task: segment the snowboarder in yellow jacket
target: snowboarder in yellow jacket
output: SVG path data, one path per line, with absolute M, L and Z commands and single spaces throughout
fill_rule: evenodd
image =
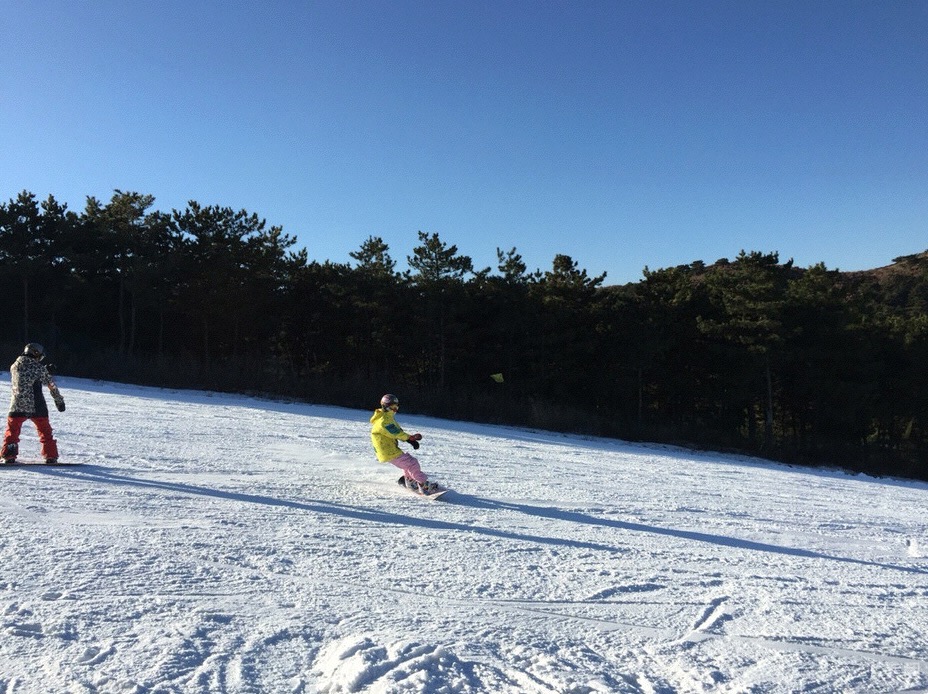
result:
M 399 400 L 395 395 L 387 394 L 381 398 L 380 405 L 370 418 L 372 443 L 379 462 L 388 462 L 403 470 L 405 485 L 409 488 L 428 495 L 437 489 L 437 485 L 429 481 L 416 458 L 400 449 L 397 441 L 408 441 L 416 450 L 422 437 L 420 433 L 408 434 L 395 420 L 395 414 L 399 408 Z

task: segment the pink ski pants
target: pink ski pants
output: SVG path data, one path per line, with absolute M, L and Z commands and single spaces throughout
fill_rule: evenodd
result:
M 420 465 L 417 459 L 408 453 L 403 453 L 402 455 L 389 461 L 393 465 L 403 470 L 405 477 L 415 480 L 417 482 L 427 482 L 427 476 L 421 470 Z

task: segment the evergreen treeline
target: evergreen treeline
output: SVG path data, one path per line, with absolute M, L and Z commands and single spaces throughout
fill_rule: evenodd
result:
M 435 233 L 421 233 L 402 273 L 383 239 L 371 236 L 344 264 L 310 261 L 306 250 L 292 251 L 296 240 L 251 213 L 189 202 L 185 210 L 155 211 L 153 196 L 117 191 L 106 204 L 91 197 L 79 215 L 50 196 L 42 202 L 26 190 L 0 207 L 0 260 L 5 350 L 11 362 L 27 340 L 42 342 L 65 374 L 166 386 L 256 392 L 367 409 L 386 391 L 400 392 L 406 410 L 448 417 L 741 451 L 804 464 L 829 464 L 871 473 L 926 478 L 926 367 L 928 352 L 928 254 L 898 258 L 890 267 L 863 273 L 839 273 L 819 265 L 800 270 L 774 253 L 742 252 L 736 259 L 644 271 L 643 281 L 625 286 L 604 286 L 605 275 L 591 277 L 568 256 L 556 255 L 549 271 L 529 271 L 516 249 L 497 250 L 498 268 L 480 269 Z

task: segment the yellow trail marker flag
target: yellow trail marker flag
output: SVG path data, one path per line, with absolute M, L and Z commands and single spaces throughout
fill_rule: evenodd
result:
M 491 378 L 496 382 L 499 383 L 503 383 L 504 381 L 503 374 L 501 373 L 497 373 L 495 374 L 491 374 Z

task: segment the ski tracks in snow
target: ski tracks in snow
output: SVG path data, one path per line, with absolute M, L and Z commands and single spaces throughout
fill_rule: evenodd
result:
M 410 641 L 381 643 L 368 636 L 351 636 L 329 643 L 320 653 L 313 668 L 319 679 L 319 691 L 332 694 L 366 691 L 375 692 L 444 692 L 480 691 L 483 684 L 496 678 L 488 669 L 472 662 L 464 662 L 442 647 Z
M 154 694 L 364 693 L 469 694 L 672 694 L 843 690 L 856 693 L 928 687 L 925 602 L 928 598 L 922 517 L 909 509 L 923 508 L 925 490 L 807 473 L 705 454 L 409 417 L 403 423 L 426 434 L 419 457 L 427 472 L 457 491 L 446 503 L 425 503 L 395 489 L 393 470 L 370 459 L 366 413 L 207 394 L 188 394 L 74 381 L 70 382 L 69 408 L 58 429 L 63 449 L 88 464 L 78 469 L 5 470 L 0 512 L 5 528 L 0 551 L 0 694 L 148 692 Z
M 678 641 L 681 643 L 694 643 L 721 634 L 719 627 L 727 621 L 733 619 L 735 615 L 727 611 L 725 607 L 729 600 L 729 596 L 725 595 L 712 599 L 703 612 L 692 626 L 688 634 Z

